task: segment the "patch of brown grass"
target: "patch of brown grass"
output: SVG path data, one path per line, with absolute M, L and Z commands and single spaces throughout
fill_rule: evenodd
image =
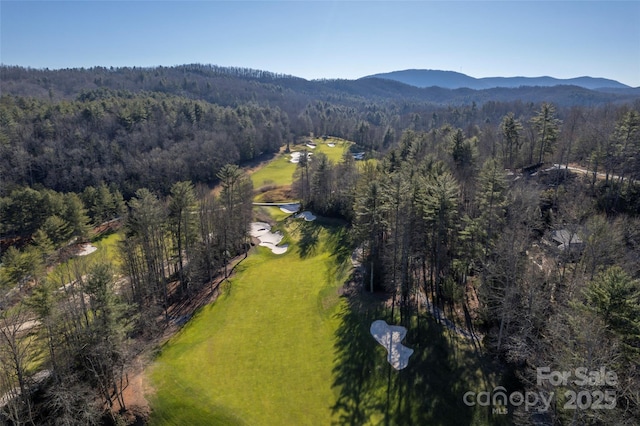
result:
M 279 187 L 269 185 L 259 189 L 261 202 L 280 202 L 294 199 L 293 189 L 291 185 L 287 185 Z

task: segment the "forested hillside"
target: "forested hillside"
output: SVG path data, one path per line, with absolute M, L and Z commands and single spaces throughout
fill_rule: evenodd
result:
M 172 181 L 185 180 L 212 183 L 222 164 L 242 162 L 277 151 L 282 144 L 311 133 L 318 135 L 328 134 L 354 140 L 363 148 L 383 152 L 407 129 L 428 130 L 448 124 L 478 132 L 485 126 L 498 123 L 509 111 L 527 122 L 541 100 L 578 108 L 576 114 L 609 114 L 615 107 L 610 102 L 619 103 L 630 97 L 590 91 L 576 87 L 497 89 L 491 91 L 420 89 L 389 81 L 373 79 L 353 81 L 310 81 L 253 70 L 191 65 L 182 67 L 145 69 L 127 68 L 108 69 L 101 68 L 46 71 L 4 66 L 0 68 L 2 95 L 0 99 L 0 163 L 1 191 L 6 192 L 11 184 L 40 184 L 59 191 L 82 191 L 85 186 L 114 183 L 127 197 L 143 186 L 165 192 Z
M 5 96 L 0 100 L 3 120 L 2 137 L 2 177 L 4 189 L 10 184 L 38 184 L 61 191 L 81 191 L 87 186 L 101 183 L 116 184 L 128 197 L 142 186 L 165 193 L 172 183 L 182 179 L 210 184 L 214 182 L 216 173 L 224 164 L 246 162 L 262 155 L 277 152 L 285 139 L 291 139 L 287 116 L 277 108 L 262 107 L 252 103 L 234 107 L 221 107 L 207 102 L 155 93 L 134 93 L 104 89 L 98 89 L 91 92 L 83 92 L 76 100 L 55 102 Z
M 329 136 L 351 140 L 353 152 L 364 152 L 365 162 L 356 161 L 349 152 L 336 164 L 320 153 L 300 156 L 294 183 L 277 194 L 291 194 L 319 215 L 338 219 L 349 231 L 348 249 L 361 253 L 362 265 L 351 278 L 362 292 L 371 291 L 388 298 L 392 317 L 403 325 L 428 314 L 446 329 L 444 317 L 473 333 L 478 351 L 492 355 L 519 391 L 549 391 L 553 386 L 536 380 L 536 366 L 550 366 L 556 371 L 605 368 L 618 374 L 615 410 L 570 410 L 559 400 L 544 415 L 523 410 L 523 406 L 509 410 L 509 422 L 521 424 L 636 424 L 640 418 L 640 102 L 638 95 L 596 92 L 574 87 L 474 90 L 421 89 L 378 79 L 313 81 L 253 70 L 191 65 L 183 67 L 41 70 L 0 67 L 0 257 L 0 418 L 9 424 L 116 424 L 125 420 L 127 373 L 138 351 L 154 337 L 154 330 L 189 319 L 175 313 L 228 275 L 231 265 L 250 251 L 249 225 L 255 191 L 243 168 L 291 149 L 307 151 L 303 144 Z M 74 246 L 88 242 L 109 244 L 112 250 L 97 261 L 85 262 L 73 256 Z M 487 413 L 487 425 L 498 420 Z

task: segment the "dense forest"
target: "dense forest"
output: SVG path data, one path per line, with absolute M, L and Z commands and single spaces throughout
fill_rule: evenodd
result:
M 364 150 L 384 152 L 398 140 L 404 130 L 429 131 L 447 124 L 464 129 L 470 137 L 483 132 L 484 128 L 495 128 L 505 115 L 512 113 L 526 125 L 536 112 L 536 106 L 546 100 L 563 107 L 560 118 L 573 107 L 575 120 L 588 120 L 591 133 L 608 131 L 597 127 L 611 120 L 617 106 L 639 101 L 633 91 L 624 95 L 593 91 L 576 87 L 497 89 L 493 91 L 421 89 L 381 79 L 310 81 L 255 70 L 222 68 L 202 65 L 145 69 L 127 68 L 108 69 L 100 68 L 47 71 L 0 66 L 2 89 L 0 100 L 0 191 L 6 192 L 12 184 L 33 186 L 39 184 L 58 191 L 82 191 L 87 185 L 114 184 L 129 198 L 137 188 L 145 187 L 166 193 L 171 183 L 179 180 L 212 183 L 218 170 L 226 163 L 239 163 L 277 151 L 281 145 L 303 135 L 332 135 L 356 141 Z M 523 138 L 531 139 L 530 125 Z
M 0 375 L 0 417 L 9 424 L 95 424 L 120 422 L 116 408 L 126 408 L 122 395 L 128 366 L 136 353 L 134 342 L 150 338 L 154 324 L 170 321 L 169 306 L 189 299 L 229 271 L 230 262 L 250 249 L 249 226 L 254 188 L 241 168 L 315 136 L 330 135 L 354 141 L 353 149 L 376 161 L 359 164 L 348 154 L 337 165 L 321 154 L 300 162 L 292 190 L 306 207 L 323 216 L 341 218 L 350 229 L 352 248 L 362 252 L 363 265 L 357 278 L 365 291 L 389 293 L 403 324 L 426 303 L 435 318 L 459 318 L 483 340 L 481 344 L 511 372 L 523 390 L 541 390 L 551 386 L 536 380 L 535 366 L 552 365 L 562 372 L 578 365 L 596 370 L 603 366 L 619 375 L 615 410 L 568 410 L 558 406 L 543 416 L 517 409 L 511 419 L 517 424 L 637 424 L 640 417 L 640 97 L 635 92 L 599 92 L 573 87 L 473 90 L 419 89 L 393 82 L 371 79 L 356 81 L 310 81 L 254 70 L 189 64 L 183 67 L 41 70 L 0 67 L 0 237 L 2 244 L 0 279 Z M 95 228 L 114 221 L 121 228 L 116 257 L 91 264 L 78 262 L 53 274 L 47 272 L 68 257 L 69 242 L 87 241 Z M 40 323 L 25 338 L 24 323 Z

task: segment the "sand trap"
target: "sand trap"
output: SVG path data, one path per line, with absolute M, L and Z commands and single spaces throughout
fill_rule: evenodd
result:
M 98 248 L 89 243 L 86 243 L 79 246 L 79 251 L 75 254 L 78 256 L 85 256 L 90 254 L 96 251 L 97 249 Z
M 40 321 L 36 320 L 30 320 L 22 323 L 17 326 L 17 328 L 13 325 L 0 329 L 0 332 L 5 333 L 9 333 L 13 332 L 17 333 L 27 331 L 41 324 Z
M 300 204 L 298 203 L 290 203 L 292 204 L 288 204 L 280 205 L 280 210 L 286 213 L 292 214 L 298 212 L 300 208 Z
M 305 145 L 311 149 L 315 149 L 316 147 L 316 145 L 308 143 Z
M 401 344 L 408 330 L 401 326 L 391 326 L 382 320 L 376 320 L 371 324 L 370 331 L 373 336 L 388 352 L 387 361 L 397 370 L 404 369 L 408 364 L 409 357 L 413 354 L 414 350 Z
M 289 204 L 283 204 L 279 206 L 281 211 L 290 214 L 299 213 L 294 216 L 297 219 L 303 219 L 306 221 L 314 221 L 317 217 L 309 211 L 305 211 L 298 213 L 300 209 L 301 205 L 298 203 L 293 203 Z
M 270 249 L 275 254 L 282 254 L 286 252 L 288 248 L 287 244 L 280 246 L 277 245 L 283 240 L 283 236 L 280 232 L 270 233 L 271 226 L 269 224 L 261 222 L 252 222 L 250 232 L 251 236 L 259 239 L 260 243 L 259 245 Z
M 292 152 L 291 154 L 291 158 L 289 161 L 292 163 L 296 164 L 300 162 L 300 158 L 302 154 L 301 152 Z M 307 159 L 310 159 L 312 153 L 307 153 Z
M 334 147 L 337 146 L 333 143 L 328 143 L 327 146 L 330 147 Z
M 294 163 L 299 163 L 300 153 L 298 152 L 293 152 L 291 155 L 291 160 L 290 158 L 289 162 Z
M 312 221 L 316 220 L 317 217 L 314 215 L 309 211 L 303 211 L 295 216 L 295 218 L 302 218 L 306 221 Z
M 353 154 L 353 158 L 356 160 L 364 160 L 365 156 L 365 152 L 358 152 Z
M 272 244 L 268 242 L 264 242 L 259 245 L 270 248 L 273 253 L 276 254 L 284 254 L 288 249 L 288 244 L 285 244 L 281 246 L 272 245 Z

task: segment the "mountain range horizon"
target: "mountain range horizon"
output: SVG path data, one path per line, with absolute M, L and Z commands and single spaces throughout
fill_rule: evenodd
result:
M 453 71 L 427 70 L 407 70 L 378 74 L 357 78 L 308 79 L 293 75 L 242 67 L 221 66 L 209 64 L 192 63 L 183 65 L 165 66 L 123 66 L 117 67 L 95 66 L 88 68 L 41 69 L 21 66 L 0 64 L 0 78 L 3 94 L 28 94 L 64 98 L 73 98 L 82 92 L 104 88 L 137 90 L 151 90 L 181 94 L 188 92 L 212 101 L 230 104 L 236 102 L 240 86 L 251 92 L 256 90 L 255 84 L 265 84 L 263 96 L 272 101 L 273 90 L 287 90 L 289 94 L 305 97 L 312 96 L 324 99 L 346 96 L 362 99 L 401 99 L 438 104 L 482 104 L 488 101 L 502 101 L 525 100 L 529 102 L 553 102 L 559 105 L 591 105 L 607 103 L 634 102 L 640 97 L 640 87 L 634 88 L 610 79 L 589 77 L 581 77 L 570 79 L 559 79 L 551 77 L 492 77 L 479 79 Z M 77 90 L 69 90 L 70 81 Z M 212 93 L 213 85 L 218 88 Z
M 442 70 L 424 69 L 408 69 L 374 74 L 361 77 L 361 79 L 376 78 L 391 80 L 421 88 L 436 87 L 451 89 L 467 88 L 477 90 L 496 88 L 516 88 L 524 86 L 531 86 L 550 87 L 560 85 L 574 85 L 592 90 L 605 89 L 629 89 L 633 87 L 612 79 L 599 77 L 583 76 L 565 79 L 548 76 L 531 77 L 519 76 L 508 77 L 500 76 L 476 78 L 459 72 Z
M 222 70 L 227 69 L 240 69 L 260 72 L 279 77 L 291 77 L 309 81 L 335 80 L 358 81 L 368 79 L 380 79 L 393 81 L 419 88 L 437 87 L 447 89 L 462 89 L 483 90 L 499 88 L 540 87 L 551 87 L 560 85 L 581 87 L 589 90 L 634 89 L 640 89 L 640 86 L 634 87 L 609 78 L 586 76 L 567 78 L 558 78 L 550 76 L 539 76 L 535 77 L 517 76 L 508 77 L 504 76 L 484 77 L 478 78 L 459 72 L 447 70 L 425 69 L 409 69 L 378 73 L 356 78 L 318 78 L 310 79 L 286 73 L 275 73 L 268 70 L 237 66 L 222 66 L 210 64 L 186 64 L 169 66 L 165 65 L 147 66 L 104 66 L 98 65 L 90 67 L 50 68 L 25 67 L 21 65 L 0 63 L 2 67 L 14 67 L 30 69 L 40 71 L 47 71 L 101 68 L 134 68 L 147 69 L 181 67 L 193 65 L 201 66 L 203 65 Z

